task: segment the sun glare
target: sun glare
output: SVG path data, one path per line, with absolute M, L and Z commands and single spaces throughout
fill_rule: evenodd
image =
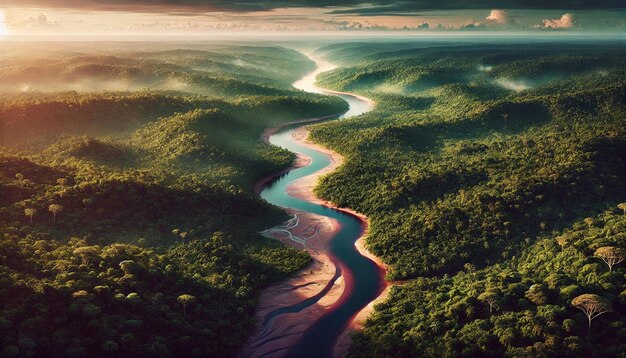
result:
M 0 37 L 4 37 L 6 35 L 5 22 L 5 15 L 4 11 L 0 10 Z

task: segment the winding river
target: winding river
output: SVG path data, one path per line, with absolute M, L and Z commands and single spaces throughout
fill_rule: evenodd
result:
M 296 124 L 282 129 L 269 138 L 270 143 L 310 158 L 310 163 L 306 166 L 291 170 L 282 176 L 267 184 L 261 191 L 262 198 L 275 205 L 329 217 L 338 221 L 340 229 L 329 242 L 328 253 L 337 269 L 336 276 L 342 275 L 345 283 L 345 290 L 341 296 L 302 336 L 297 342 L 286 351 L 285 356 L 292 357 L 331 357 L 338 338 L 348 327 L 355 315 L 382 292 L 384 285 L 381 279 L 384 272 L 370 259 L 361 255 L 354 244 L 364 233 L 365 223 L 357 216 L 338 210 L 290 196 L 285 189 L 298 179 L 316 173 L 331 164 L 331 159 L 327 154 L 296 142 L 292 138 L 293 132 L 303 125 Z M 318 74 L 336 67 L 314 56 L 308 55 L 316 63 L 317 69 L 294 83 L 294 87 L 311 92 L 338 96 L 348 102 L 350 107 L 346 113 L 335 118 L 341 119 L 359 115 L 372 110 L 370 102 L 353 95 L 325 90 L 314 85 Z M 274 316 L 299 310 L 309 305 L 315 304 L 325 294 L 323 289 L 319 294 L 289 307 L 285 307 L 272 313 Z

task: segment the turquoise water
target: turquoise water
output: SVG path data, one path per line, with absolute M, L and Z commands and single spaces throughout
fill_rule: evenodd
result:
M 306 201 L 295 198 L 287 194 L 286 189 L 293 181 L 314 173 L 331 164 L 329 156 L 316 150 L 300 145 L 292 140 L 292 134 L 299 124 L 281 130 L 269 138 L 270 143 L 311 158 L 310 164 L 290 171 L 267 185 L 261 192 L 261 197 L 272 204 L 287 208 L 291 208 L 332 218 L 338 221 L 341 227 L 339 232 L 330 240 L 329 255 L 342 274 L 347 288 L 341 297 L 312 327 L 308 329 L 297 343 L 286 350 L 286 356 L 301 357 L 330 357 L 338 337 L 347 327 L 353 316 L 379 295 L 383 287 L 381 270 L 375 263 L 358 252 L 354 244 L 364 231 L 363 222 L 356 216 Z M 350 95 L 328 93 L 342 97 L 350 104 L 350 110 L 335 119 L 337 120 L 362 114 L 372 109 L 370 103 Z M 293 85 L 316 93 L 325 92 L 314 86 L 315 75 L 328 66 L 321 66 L 318 60 L 318 70 Z M 318 295 L 292 306 L 279 309 L 270 314 L 274 317 L 283 313 L 296 312 L 317 302 L 323 295 Z

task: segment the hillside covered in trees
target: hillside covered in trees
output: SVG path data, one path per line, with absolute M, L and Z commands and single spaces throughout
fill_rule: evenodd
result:
M 117 44 L 92 46 L 82 43 L 28 45 L 15 43 L 7 45 L 0 68 L 0 327 L 0 356 L 232 356 L 243 343 L 251 326 L 256 293 L 265 286 L 308 265 L 309 255 L 260 237 L 258 232 L 282 220 L 284 213 L 261 200 L 252 189 L 256 181 L 291 164 L 291 153 L 260 142 L 262 129 L 300 118 L 340 113 L 348 109 L 342 100 L 292 90 L 290 83 L 312 69 L 313 63 L 300 54 L 286 48 L 217 45 Z
M 263 202 L 253 190 L 254 182 L 291 164 L 291 153 L 258 141 L 263 129 L 296 119 L 342 113 L 347 105 L 339 99 L 292 90 L 291 83 L 312 69 L 314 64 L 297 52 L 279 46 L 146 43 L 37 43 L 36 48 L 18 42 L 5 44 L 0 74 L 0 356 L 234 356 L 251 328 L 255 299 L 260 289 L 308 265 L 308 255 L 259 237 L 259 231 L 285 218 L 280 210 Z M 316 190 L 319 196 L 366 214 L 372 220 L 366 246 L 390 266 L 387 279 L 400 281 L 354 338 L 349 357 L 441 356 L 622 356 L 626 354 L 626 231 L 626 46 L 621 42 L 600 43 L 535 41 L 530 44 L 521 39 L 489 42 L 447 41 L 360 42 L 330 44 L 317 52 L 341 67 L 317 78 L 321 86 L 360 93 L 377 100 L 377 109 L 359 117 L 311 126 L 311 139 L 341 153 L 347 159 L 341 169 L 324 177 Z
M 605 43 L 521 41 L 478 43 L 424 40 L 419 42 L 334 44 L 317 51 L 342 67 L 318 77 L 320 86 L 363 94 L 378 101 L 376 110 L 356 118 L 311 126 L 313 140 L 346 156 L 346 163 L 337 171 L 324 177 L 316 190 L 322 198 L 369 215 L 371 225 L 366 246 L 391 267 L 387 278 L 403 281 L 376 310 L 362 332 L 357 333 L 349 355 L 354 357 L 407 356 L 623 356 L 626 352 L 626 296 L 623 259 L 626 246 L 626 180 L 626 46 L 620 42 Z

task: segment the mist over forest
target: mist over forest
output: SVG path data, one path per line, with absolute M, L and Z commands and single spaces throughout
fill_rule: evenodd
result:
M 363 214 L 369 224 L 364 246 L 385 265 L 386 295 L 376 303 L 361 328 L 350 331 L 345 357 L 527 357 L 619 357 L 626 354 L 626 296 L 625 282 L 626 206 L 626 44 L 620 36 L 448 35 L 426 37 L 395 34 L 387 36 L 295 37 L 280 34 L 262 39 L 142 41 L 4 41 L 0 52 L 0 357 L 168 356 L 237 357 L 258 327 L 259 299 L 269 288 L 312 270 L 312 252 L 265 237 L 261 233 L 292 218 L 289 212 L 260 198 L 258 183 L 293 166 L 297 154 L 267 142 L 267 130 L 308 118 L 330 119 L 306 125 L 309 142 L 340 154 L 342 166 L 321 176 L 313 191 L 322 201 Z M 342 97 L 296 90 L 294 83 L 316 69 L 316 58 L 338 66 L 315 77 L 318 87 L 371 99 L 376 105 L 366 114 L 333 120 L 350 108 Z

